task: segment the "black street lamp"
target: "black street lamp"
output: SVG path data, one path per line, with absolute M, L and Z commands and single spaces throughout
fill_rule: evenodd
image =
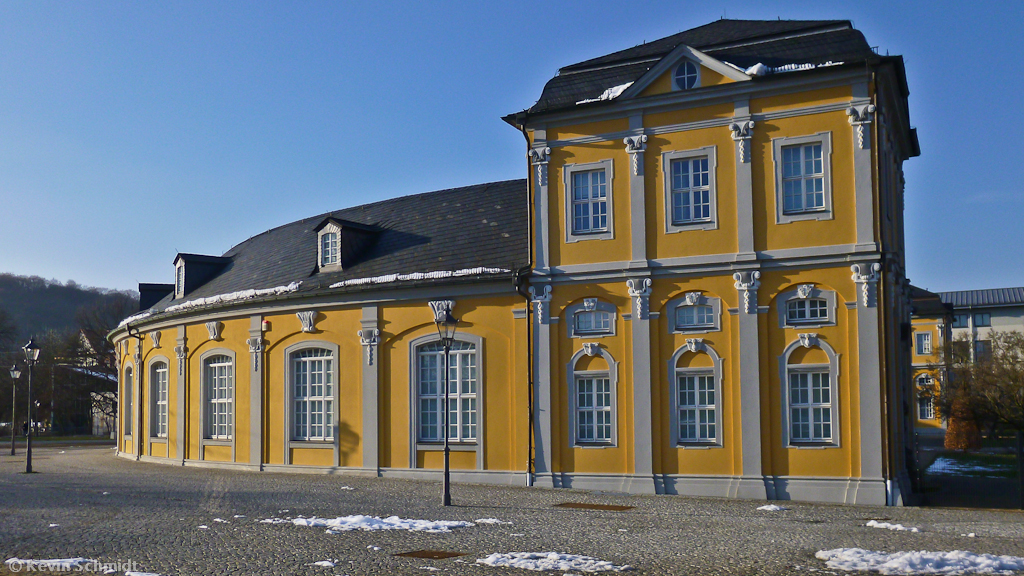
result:
M 17 455 L 15 446 L 16 438 L 15 426 L 16 404 L 16 381 L 21 377 L 21 372 L 16 363 L 10 367 L 9 373 L 12 379 L 12 409 L 10 426 L 11 424 L 11 456 Z
M 26 452 L 26 473 L 32 473 L 32 440 L 33 416 L 32 407 L 33 403 L 32 398 L 32 390 L 33 368 L 38 360 L 40 349 L 34 342 L 34 338 L 30 338 L 30 341 L 22 348 L 25 354 L 26 361 L 29 367 L 28 392 L 28 405 L 27 414 L 28 418 Z
M 449 403 L 450 381 L 449 353 L 454 340 L 458 319 L 452 315 L 450 306 L 446 306 L 443 315 L 437 313 L 435 320 L 441 343 L 444 350 L 445 391 L 444 398 L 444 461 L 443 484 L 443 506 L 451 506 L 450 485 L 450 449 L 449 442 L 450 430 L 449 426 L 450 408 Z

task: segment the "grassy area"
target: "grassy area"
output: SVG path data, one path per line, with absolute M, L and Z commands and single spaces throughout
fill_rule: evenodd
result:
M 969 477 L 983 477 L 1016 478 L 1018 470 L 1016 456 L 1009 454 L 989 454 L 973 452 L 949 451 L 944 451 L 937 454 L 934 460 L 924 472 L 929 475 L 935 475 Z

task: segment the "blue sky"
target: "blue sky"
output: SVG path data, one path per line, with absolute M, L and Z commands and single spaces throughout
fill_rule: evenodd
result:
M 720 18 L 850 19 L 882 53 L 903 54 L 907 64 L 912 122 L 918 129 L 923 155 L 905 164 L 908 275 L 915 284 L 935 291 L 1024 285 L 1024 243 L 1014 239 L 1024 214 L 1024 155 L 1017 116 L 1024 92 L 1024 2 L 830 2 L 793 0 L 770 7 L 765 2 L 465 2 L 461 3 L 195 2 L 1 2 L 0 9 L 0 270 L 111 288 L 135 288 L 138 282 L 171 282 L 176 252 L 216 254 L 263 230 L 317 213 L 406 194 L 525 176 L 524 141 L 500 116 L 529 107 L 559 67 L 661 37 Z

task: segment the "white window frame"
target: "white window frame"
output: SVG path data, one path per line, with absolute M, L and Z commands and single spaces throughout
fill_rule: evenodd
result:
M 318 231 L 317 242 L 317 266 L 320 271 L 337 271 L 342 269 L 341 251 L 342 235 L 342 231 L 340 227 L 333 222 L 328 222 Z M 336 241 L 333 246 L 334 251 L 333 255 L 325 254 L 324 249 L 324 243 L 325 237 L 330 234 L 335 234 Z
M 567 364 L 567 383 L 570 433 L 569 435 L 570 447 L 612 447 L 617 446 L 618 431 L 617 404 L 617 381 L 618 364 L 607 350 L 598 346 L 597 353 L 606 361 L 609 370 L 596 370 L 576 371 L 575 366 L 586 354 L 585 349 L 577 351 Z M 578 382 L 583 379 L 607 379 L 609 384 L 610 404 L 607 410 L 610 414 L 610 437 L 606 440 L 583 440 L 579 438 L 578 417 L 579 410 L 578 403 Z
M 672 66 L 671 71 L 672 84 L 673 90 L 680 91 L 692 90 L 701 87 L 701 65 L 697 62 L 687 59 L 683 59 Z M 687 87 L 679 83 L 678 69 L 688 63 L 693 65 L 696 71 L 693 86 Z
M 571 243 L 588 240 L 609 240 L 614 239 L 614 201 L 613 184 L 614 178 L 613 163 L 611 159 L 596 162 L 577 164 L 568 164 L 563 167 L 564 200 L 565 204 L 565 243 Z M 605 174 L 606 194 L 605 200 L 607 208 L 607 229 L 600 231 L 576 232 L 574 226 L 573 180 L 576 173 L 593 171 L 604 170 Z
M 772 138 L 775 179 L 776 213 L 776 224 L 785 224 L 799 221 L 818 220 L 829 220 L 833 218 L 831 159 L 832 153 L 832 141 L 831 132 L 821 132 L 812 135 L 793 137 Z M 794 146 L 803 146 L 817 144 L 822 145 L 823 185 L 823 206 L 818 209 L 790 213 L 786 213 L 784 209 L 783 160 L 783 148 Z
M 919 421 L 928 420 L 935 420 L 934 397 L 930 395 L 918 395 L 917 402 L 917 418 Z
M 720 298 L 706 295 L 704 292 L 691 290 L 686 293 L 700 292 L 699 296 L 689 298 L 694 304 L 688 304 L 686 295 L 670 300 L 666 305 L 667 320 L 670 333 L 679 334 L 696 334 L 716 332 L 721 331 L 721 318 L 722 306 Z M 712 308 L 713 323 L 708 325 L 680 325 L 676 320 L 678 309 L 691 305 L 708 306 Z
M 789 358 L 794 351 L 803 346 L 800 338 L 790 343 L 779 357 L 779 362 L 781 382 L 780 391 L 782 398 L 782 434 L 783 446 L 789 448 L 837 448 L 841 446 L 841 435 L 839 383 L 839 356 L 827 342 L 816 336 L 810 346 L 820 348 L 828 358 L 828 364 L 789 364 Z M 817 441 L 793 440 L 792 433 L 790 375 L 796 373 L 827 373 L 829 378 L 829 391 L 830 401 L 828 407 L 830 411 L 831 439 L 827 441 Z
M 725 430 L 722 425 L 722 372 L 722 359 L 712 347 L 704 342 L 696 343 L 694 354 L 707 354 L 712 360 L 712 367 L 679 368 L 678 363 L 682 356 L 692 350 L 687 346 L 683 346 L 677 349 L 669 360 L 667 374 L 670 374 L 671 408 L 670 420 L 673 444 L 678 447 L 689 448 L 722 447 Z M 714 409 L 716 437 L 712 439 L 682 439 L 680 432 L 680 416 L 681 408 L 679 400 L 679 383 L 680 377 L 709 376 L 713 378 L 715 401 L 707 406 Z
M 671 151 L 662 153 L 662 169 L 665 230 L 666 234 L 682 232 L 689 230 L 714 230 L 718 228 L 717 204 L 717 147 L 713 145 L 689 150 Z M 688 161 L 707 156 L 708 164 L 709 218 L 678 223 L 673 221 L 673 193 L 672 163 L 678 161 Z
M 479 402 L 480 379 L 479 355 L 475 345 L 467 340 L 456 339 L 449 353 L 449 408 L 449 444 L 477 444 L 479 436 L 481 406 Z M 445 398 L 443 365 L 444 361 L 443 347 L 437 340 L 419 345 L 416 350 L 416 407 L 416 431 L 418 444 L 443 444 L 442 430 L 444 423 L 443 403 Z M 424 435 L 424 416 L 428 413 L 423 407 L 424 400 L 435 402 L 437 407 L 430 413 L 436 420 L 433 425 L 435 432 L 434 436 Z M 425 394 L 423 388 L 425 362 L 433 365 L 436 380 L 434 394 Z M 464 390 L 466 383 L 472 384 L 472 390 Z M 467 401 L 474 406 L 470 409 L 465 408 Z M 450 409 L 453 402 L 456 410 Z M 455 435 L 450 433 L 454 427 Z
M 932 355 L 931 338 L 932 334 L 929 332 L 919 332 L 915 334 L 915 353 L 921 356 Z
M 161 357 L 152 359 L 149 366 L 150 380 L 150 438 L 166 439 L 168 431 L 168 405 L 169 373 L 169 363 Z
M 204 357 L 201 364 L 204 409 L 203 422 L 204 438 L 209 440 L 232 441 L 235 419 L 234 409 L 235 383 L 235 371 L 234 358 L 225 354 L 212 354 Z M 214 397 L 214 391 L 225 390 L 225 397 Z M 225 374 L 216 373 L 218 368 L 226 368 Z M 217 421 L 218 415 L 224 415 L 223 423 Z
M 338 360 L 337 354 L 329 349 L 317 347 L 309 347 L 291 353 L 288 357 L 289 370 L 292 376 L 290 380 L 290 398 L 289 409 L 291 417 L 289 433 L 291 440 L 298 442 L 316 442 L 331 443 L 335 441 L 334 429 L 336 425 L 337 391 L 336 367 Z M 303 396 L 298 394 L 299 375 L 299 364 L 306 366 L 306 376 Z M 303 432 L 299 432 L 299 427 L 297 406 L 301 401 L 305 406 L 305 420 L 302 424 Z M 313 394 L 312 388 L 317 384 L 309 377 L 315 374 L 320 376 L 320 394 Z M 314 434 L 313 429 L 316 425 L 312 416 L 319 416 L 320 434 Z M 310 365 L 321 362 L 325 364 L 323 368 L 314 372 Z M 314 413 L 313 407 L 317 402 L 322 407 Z
M 825 301 L 826 307 L 826 318 L 810 319 L 806 321 L 792 322 L 788 318 L 789 302 L 795 300 L 801 299 L 797 289 L 790 290 L 782 293 L 777 297 L 777 314 L 779 318 L 779 328 L 804 329 L 836 325 L 837 309 L 837 296 L 835 291 L 823 289 L 816 284 L 807 294 L 806 300 L 816 299 Z
M 135 374 L 134 365 L 128 364 L 124 367 L 123 374 L 123 388 L 125 395 L 125 402 L 122 408 L 123 412 L 123 427 L 124 435 L 129 437 L 133 435 L 133 429 L 134 417 L 133 410 L 134 388 Z
M 586 298 L 566 307 L 564 314 L 566 319 L 567 337 L 572 338 L 601 338 L 616 335 L 618 312 L 613 304 L 593 298 Z M 589 312 L 605 313 L 609 315 L 609 329 L 604 331 L 577 331 L 577 315 Z

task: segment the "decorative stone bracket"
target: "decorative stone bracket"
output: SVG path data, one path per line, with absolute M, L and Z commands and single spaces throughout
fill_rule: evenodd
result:
M 551 150 L 549 147 L 539 147 L 530 149 L 527 155 L 532 165 L 536 166 L 537 170 L 537 176 L 538 186 L 543 186 L 547 185 L 547 166 L 549 162 Z
M 312 333 L 315 329 L 315 323 L 318 313 L 312 310 L 302 311 L 296 313 L 296 315 L 300 321 L 302 333 Z
M 648 278 L 632 279 L 627 280 L 628 293 L 630 297 L 635 299 L 636 319 L 641 320 L 645 320 L 649 319 L 649 298 L 652 292 L 652 281 Z
M 187 357 L 188 349 L 184 344 L 180 344 L 174 347 L 174 351 L 178 364 L 178 374 L 182 376 L 186 357 Z
M 684 296 L 684 305 L 688 306 L 692 306 L 698 304 L 702 295 L 702 291 L 692 291 L 690 292 L 686 292 Z
M 583 311 L 592 311 L 596 310 L 598 301 L 597 298 L 584 298 L 583 303 Z
M 451 300 L 438 300 L 436 301 L 429 301 L 428 303 L 434 315 L 435 322 L 443 322 L 446 313 L 451 313 L 454 309 L 455 305 L 455 301 Z
M 543 285 L 539 295 L 534 286 L 529 287 L 529 292 L 531 296 L 532 303 L 534 304 L 534 311 L 538 318 L 541 324 L 548 324 L 550 321 L 550 313 L 551 289 L 551 285 Z
M 582 344 L 584 353 L 589 357 L 593 357 L 601 355 L 601 351 L 598 343 L 594 342 L 586 342 Z
M 878 263 L 873 263 L 869 269 L 866 265 L 854 264 L 850 267 L 853 273 L 851 277 L 854 282 L 860 285 L 861 291 L 861 299 L 863 306 L 867 307 L 872 306 L 876 299 L 876 286 L 880 278 L 881 265 Z
M 798 335 L 799 341 L 801 346 L 805 348 L 810 348 L 818 345 L 818 333 L 799 333 Z
M 219 340 L 221 336 L 222 323 L 216 321 L 210 321 L 205 324 L 208 331 L 210 341 L 211 340 Z
M 646 151 L 646 143 L 648 139 L 647 135 L 642 134 L 634 136 L 628 136 L 624 138 L 623 142 L 626 146 L 626 152 L 631 155 L 631 160 L 633 175 L 639 175 L 640 171 L 641 160 L 640 156 Z
M 869 126 L 872 122 L 874 113 L 876 109 L 875 105 L 871 104 L 863 104 L 865 105 L 852 106 L 847 109 L 850 124 L 857 128 L 857 135 L 858 147 L 863 150 L 865 147 L 865 126 Z
M 263 338 L 259 336 L 253 336 L 246 340 L 252 358 L 253 366 L 253 371 L 259 370 L 259 360 L 263 350 Z
M 696 353 L 704 350 L 704 338 L 688 338 L 685 342 L 687 350 L 692 353 Z
M 745 273 L 739 272 L 734 273 L 733 277 L 735 281 L 734 286 L 743 295 L 741 308 L 744 313 L 753 314 L 757 312 L 757 291 L 760 285 L 759 279 L 761 275 L 759 271 L 756 270 Z
M 749 159 L 746 149 L 747 144 L 751 138 L 755 124 L 751 119 L 739 122 L 733 122 L 729 127 L 732 133 L 732 139 L 738 143 L 739 163 L 746 163 Z
M 374 359 L 374 348 L 379 342 L 380 331 L 376 328 L 364 328 L 364 329 L 357 331 L 360 343 L 366 350 L 366 359 L 367 365 L 373 365 Z
M 797 287 L 797 298 L 802 299 L 806 299 L 810 297 L 810 295 L 814 288 L 814 284 L 802 284 Z
M 150 336 L 153 343 L 153 348 L 160 348 L 161 331 L 150 332 Z

